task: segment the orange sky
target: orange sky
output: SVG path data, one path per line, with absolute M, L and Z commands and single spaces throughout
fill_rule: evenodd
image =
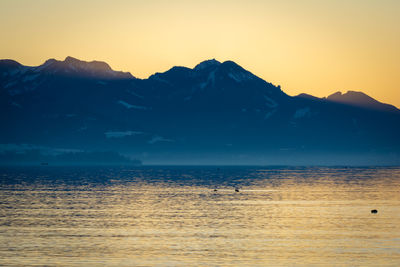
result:
M 383 102 L 390 103 L 400 107 L 400 89 L 397 81 L 400 73 L 400 0 L 282 0 L 278 1 L 258 0 L 205 0 L 201 1 L 179 0 L 85 0 L 56 1 L 52 0 L 0 0 L 0 58 L 14 59 L 25 65 L 39 65 L 49 58 L 63 59 L 68 55 L 84 60 L 100 60 L 108 62 L 113 69 L 129 71 L 135 76 L 144 78 L 156 72 L 164 71 L 175 65 L 192 67 L 205 59 L 215 58 L 220 61 L 233 60 L 262 78 L 275 84 L 280 84 L 286 93 L 293 95 L 303 92 L 322 97 L 337 91 L 357 90 L 362 91 Z

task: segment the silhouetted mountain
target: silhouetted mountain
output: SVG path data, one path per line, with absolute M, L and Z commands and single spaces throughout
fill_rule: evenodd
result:
M 0 60 L 0 70 L 3 74 L 3 75 L 8 72 L 10 72 L 17 69 L 21 68 L 22 66 L 21 64 L 13 60 L 9 60 L 5 59 L 7 60 Z
M 382 103 L 361 92 L 351 91 L 346 92 L 348 93 L 342 94 L 341 92 L 337 92 L 328 96 L 326 99 L 329 101 L 350 105 L 367 108 L 368 109 L 374 109 L 378 110 L 387 111 L 397 112 L 398 110 L 397 108 L 391 105 Z
M 25 67 L 14 61 L 0 60 L 0 120 L 4 130 L 0 132 L 0 144 L 31 145 L 56 149 L 78 149 L 84 151 L 103 150 L 114 150 L 153 163 L 224 164 L 231 163 L 254 164 L 373 164 L 400 164 L 400 111 L 392 106 L 380 103 L 361 93 L 330 96 L 326 99 L 303 94 L 293 97 L 286 95 L 280 88 L 257 77 L 232 61 L 220 62 L 213 60 L 204 61 L 193 68 L 174 67 L 163 73 L 157 73 L 146 79 L 138 79 L 127 73 L 114 71 L 104 62 L 86 62 L 69 57 L 63 61 L 49 60 L 39 67 Z

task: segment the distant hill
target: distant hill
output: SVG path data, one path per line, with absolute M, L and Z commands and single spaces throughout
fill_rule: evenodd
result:
M 399 111 L 395 106 L 387 104 L 382 103 L 363 93 L 364 92 L 349 91 L 344 94 L 340 93 L 342 92 L 337 92 L 328 96 L 326 99 L 329 101 L 351 105 L 359 107 L 363 107 L 368 109 L 372 109 L 391 112 L 397 112 Z
M 348 164 L 400 164 L 400 112 L 396 107 L 379 102 L 361 92 L 336 93 L 323 99 L 304 94 L 292 97 L 284 93 L 280 87 L 265 81 L 231 61 L 220 62 L 214 59 L 202 62 L 193 68 L 174 67 L 165 72 L 152 75 L 147 79 L 137 79 L 129 73 L 115 71 L 106 63 L 97 61 L 87 62 L 68 57 L 63 62 L 51 59 L 39 66 L 28 67 L 11 60 L 0 60 L 0 120 L 3 129 L 0 133 L 0 147 L 21 147 L 32 146 L 47 149 L 60 149 L 86 151 L 113 151 L 139 159 L 146 163 L 181 164 Z

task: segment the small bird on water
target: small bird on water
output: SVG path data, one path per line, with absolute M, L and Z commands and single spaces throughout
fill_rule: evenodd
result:
M 235 188 L 235 192 L 239 192 L 239 189 L 237 188 Z
M 374 209 L 370 211 L 372 212 L 370 213 L 375 214 L 379 212 L 375 209 Z

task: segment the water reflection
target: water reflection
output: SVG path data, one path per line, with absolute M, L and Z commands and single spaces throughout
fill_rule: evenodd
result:
M 18 266 L 22 265 L 93 266 L 105 265 L 112 266 L 197 265 L 306 266 L 314 265 L 385 266 L 395 266 L 400 264 L 400 168 L 275 168 L 173 167 L 111 168 L 32 167 L 1 169 L 0 174 L 0 265 Z M 379 209 L 379 214 L 370 214 L 372 208 Z M 235 187 L 240 188 L 240 192 L 234 192 Z

